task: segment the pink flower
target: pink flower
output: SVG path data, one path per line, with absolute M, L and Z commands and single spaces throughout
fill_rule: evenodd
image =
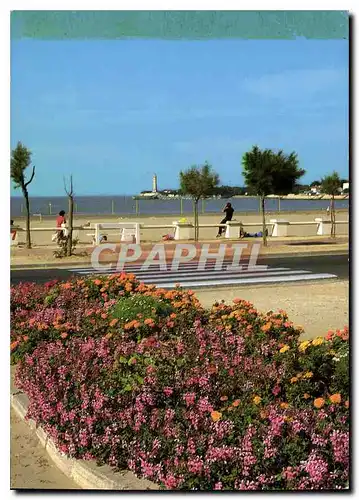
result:
M 276 397 L 281 391 L 281 390 L 280 386 L 276 385 L 272 390 L 272 392 Z
M 172 395 L 173 393 L 173 389 L 170 387 L 165 387 L 163 390 L 164 394 L 168 397 Z

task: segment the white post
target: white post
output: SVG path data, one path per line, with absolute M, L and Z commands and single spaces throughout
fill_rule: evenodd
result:
M 95 226 L 95 245 L 99 245 L 100 243 L 100 224 L 97 223 L 93 226 Z
M 135 243 L 138 244 L 140 243 L 140 225 L 139 223 L 135 223 L 135 239 L 136 239 Z
M 226 224 L 225 238 L 238 239 L 240 236 L 240 230 L 242 226 L 242 222 L 232 221 L 227 221 Z
M 175 227 L 175 232 L 174 239 L 177 240 L 188 240 L 193 239 L 193 224 L 189 223 L 181 223 L 177 221 L 174 221 L 173 224 Z
M 317 235 L 331 235 L 331 221 L 329 220 L 324 220 L 321 218 L 315 218 L 315 222 L 319 223 L 318 224 L 317 229 Z
M 270 222 L 274 224 L 272 234 L 271 236 L 276 237 L 287 237 L 288 233 L 289 221 L 284 220 L 280 219 L 271 219 Z

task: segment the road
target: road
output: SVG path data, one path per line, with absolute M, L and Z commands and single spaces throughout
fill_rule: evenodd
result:
M 274 257 L 260 257 L 256 265 L 267 266 L 267 269 L 249 268 L 244 264 L 242 270 L 227 269 L 226 266 L 221 269 L 215 269 L 214 261 L 209 261 L 204 270 L 198 270 L 198 263 L 192 262 L 181 265 L 177 271 L 162 271 L 152 265 L 148 270 L 141 270 L 139 266 L 131 265 L 128 269 L 138 276 L 139 280 L 150 283 L 162 288 L 172 288 L 176 283 L 180 283 L 184 288 L 200 288 L 207 287 L 283 283 L 313 281 L 327 279 L 349 279 L 349 268 L 348 255 L 328 254 L 319 255 Z M 42 283 L 55 279 L 66 280 L 74 276 L 80 277 L 91 274 L 94 270 L 89 267 L 85 268 L 63 268 L 16 270 L 11 270 L 11 284 L 28 281 Z M 105 274 L 97 271 L 96 274 Z M 228 260 L 226 265 L 231 264 Z

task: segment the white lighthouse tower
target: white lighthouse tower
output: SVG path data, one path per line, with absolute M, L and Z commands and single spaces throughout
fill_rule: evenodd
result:
M 152 191 L 153 193 L 157 193 L 157 175 L 155 174 L 154 173 L 153 178 Z

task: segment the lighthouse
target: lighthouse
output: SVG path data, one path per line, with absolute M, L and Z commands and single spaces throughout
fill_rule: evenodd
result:
M 153 178 L 152 191 L 153 193 L 157 193 L 157 175 L 155 174 L 154 173 Z

